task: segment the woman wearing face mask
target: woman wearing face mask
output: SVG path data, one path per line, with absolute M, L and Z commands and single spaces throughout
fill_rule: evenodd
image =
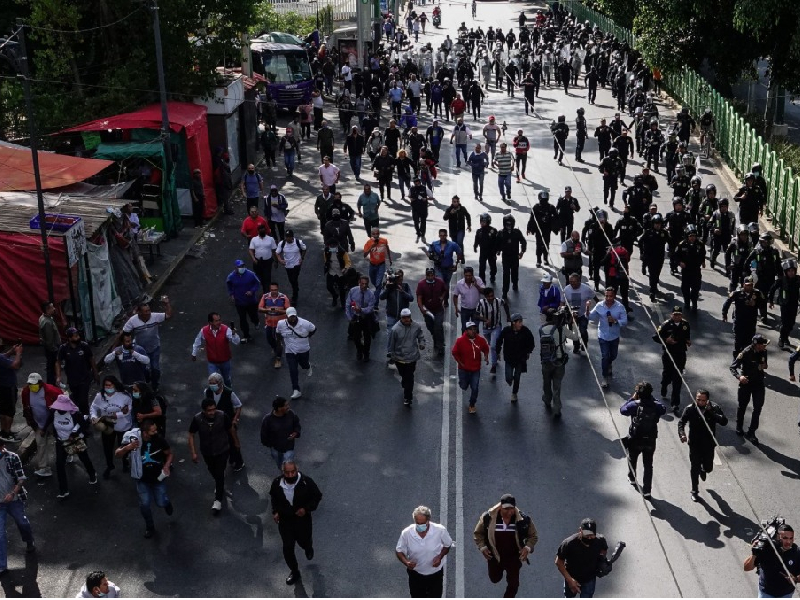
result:
M 240 419 L 242 408 L 242 402 L 231 388 L 224 385 L 224 378 L 218 373 L 214 373 L 208 376 L 208 386 L 205 391 L 205 397 L 214 400 L 217 410 L 222 412 L 231 419 L 233 429 L 238 431 L 238 424 Z M 230 454 L 229 452 L 229 463 L 235 472 L 240 471 L 245 465 L 240 448 L 235 445 L 233 440 L 229 433 Z
M 165 427 L 166 421 L 164 412 L 157 396 L 150 386 L 147 382 L 139 381 L 130 386 L 132 399 L 131 412 L 133 416 L 133 424 L 138 427 L 141 427 L 142 422 L 146 419 L 153 421 L 158 427 L 159 434 L 163 437 L 165 434 Z
M 106 376 L 102 382 L 101 390 L 95 397 L 90 408 L 90 414 L 92 425 L 102 433 L 102 444 L 107 466 L 103 474 L 104 479 L 108 479 L 115 468 L 113 461 L 115 449 L 121 444 L 123 434 L 132 428 L 131 397 L 125 392 L 122 384 L 115 376 Z M 123 461 L 123 472 L 129 472 L 130 467 L 127 456 Z
M 61 394 L 50 408 L 53 414 L 53 424 L 56 440 L 56 470 L 59 487 L 58 499 L 66 499 L 69 495 L 66 468 L 67 456 L 76 455 L 86 468 L 90 485 L 94 485 L 98 482 L 96 472 L 86 450 L 86 444 L 84 440 L 84 432 L 89 428 L 85 416 L 81 414 L 77 406 L 70 400 L 69 396 Z

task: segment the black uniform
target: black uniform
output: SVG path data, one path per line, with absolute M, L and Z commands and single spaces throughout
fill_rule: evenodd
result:
M 723 250 L 729 246 L 735 231 L 736 225 L 736 219 L 732 212 L 728 211 L 724 213 L 717 209 L 713 214 L 711 219 L 709 228 L 712 232 L 711 259 L 712 267 L 714 266 L 717 257 Z
M 781 272 L 781 259 L 778 250 L 771 246 L 763 246 L 760 242 L 747 258 L 746 265 L 757 275 L 756 287 L 766 298 L 776 278 Z M 760 312 L 762 319 L 765 319 L 767 315 L 767 307 L 765 303 Z
M 670 318 L 659 326 L 657 332 L 653 337 L 654 342 L 663 343 L 662 361 L 661 396 L 666 399 L 667 389 L 671 384 L 671 405 L 675 411 L 679 407 L 682 384 L 681 374 L 685 368 L 687 357 L 687 351 L 691 342 L 691 326 L 684 318 L 677 322 Z
M 750 243 L 749 236 L 743 243 L 737 234 L 737 238 L 732 241 L 726 250 L 725 257 L 725 263 L 726 273 L 729 277 L 730 281 L 729 288 L 731 292 L 738 288 L 743 282 L 745 274 L 749 269 L 747 261 L 753 249 Z
M 800 300 L 800 278 L 796 275 L 791 278 L 784 274 L 776 280 L 770 289 L 768 298 L 770 305 L 774 303 L 777 292 L 777 303 L 780 307 L 781 325 L 779 340 L 779 344 L 783 345 L 789 342 L 788 338 L 795 324 L 798 310 L 798 303 Z
M 512 284 L 514 291 L 518 291 L 520 252 L 524 253 L 527 248 L 527 243 L 521 231 L 516 228 L 510 229 L 504 228 L 498 232 L 498 241 L 497 254 L 501 256 L 503 268 L 503 299 L 507 299 L 508 291 Z
M 713 217 L 719 206 L 717 198 L 713 197 L 707 196 L 700 205 L 697 216 L 697 221 L 698 229 L 702 229 L 702 242 L 707 243 L 709 233 L 713 230 Z M 721 246 L 721 249 L 726 249 L 730 242 L 730 239 Z M 712 253 L 714 243 L 712 237 Z M 731 234 L 732 239 L 735 224 Z
M 615 139 L 612 146 L 617 148 L 619 151 L 619 157 L 622 163 L 622 168 L 619 174 L 620 183 L 624 182 L 628 159 L 634 152 L 634 145 L 633 141 L 629 135 L 621 135 Z
M 603 160 L 611 147 L 612 139 L 612 130 L 606 125 L 600 125 L 595 130 L 594 135 L 597 139 L 599 154 L 599 160 Z
M 659 158 L 661 151 L 661 147 L 664 145 L 665 141 L 663 134 L 658 128 L 651 128 L 644 133 L 644 140 L 646 159 L 646 164 L 648 168 L 653 168 L 655 172 L 659 172 Z
M 691 222 L 690 215 L 684 210 L 679 211 L 673 210 L 665 216 L 665 226 L 669 234 L 670 256 L 670 270 L 673 275 L 677 274 L 678 263 L 677 250 L 680 243 L 684 236 L 684 232 L 687 225 Z
M 553 122 L 550 127 L 553 136 L 554 158 L 561 164 L 563 157 L 564 150 L 569 133 L 569 126 L 564 122 Z
M 751 343 L 756 331 L 758 314 L 762 306 L 766 306 L 766 299 L 760 291 L 755 289 L 749 293 L 742 288 L 732 292 L 723 305 L 722 310 L 723 319 L 727 320 L 729 309 L 732 303 L 734 307 L 733 330 L 735 338 L 733 354 L 735 358 L 744 347 Z
M 595 219 L 586 220 L 582 235 L 582 239 L 588 250 L 589 254 L 589 271 L 590 277 L 594 280 L 596 291 L 599 287 L 600 277 L 600 268 L 607 253 L 610 246 L 610 241 L 613 237 L 613 228 L 609 223 L 605 222 L 601 223 Z
M 638 237 L 642 234 L 643 230 L 638 221 L 629 214 L 625 213 L 617 222 L 614 227 L 614 236 L 619 238 L 623 247 L 627 250 L 630 258 L 632 257 L 633 249 L 635 243 Z
M 623 192 L 622 197 L 623 201 L 629 208 L 630 213 L 632 217 L 641 223 L 644 215 L 648 210 L 652 202 L 652 194 L 644 185 L 635 183 L 634 186 L 627 189 Z
M 755 345 L 749 345 L 735 358 L 730 367 L 731 374 L 738 380 L 742 375 L 748 378 L 747 384 L 739 381 L 738 396 L 738 405 L 736 421 L 736 430 L 738 435 L 743 432 L 743 423 L 746 410 L 752 397 L 753 409 L 750 425 L 747 433 L 748 437 L 754 436 L 759 426 L 759 420 L 765 397 L 764 371 L 768 368 L 767 351 L 757 351 Z
M 498 230 L 490 225 L 482 225 L 476 232 L 473 246 L 474 252 L 479 252 L 479 276 L 482 281 L 486 281 L 485 274 L 487 261 L 490 268 L 490 278 L 494 285 L 497 271 L 496 253 L 499 249 L 498 244 Z
M 747 224 L 758 221 L 759 214 L 763 207 L 765 200 L 761 193 L 760 189 L 754 185 L 750 187 L 743 185 L 733 199 L 739 203 L 739 219 L 740 223 Z
M 659 277 L 665 261 L 665 249 L 666 245 L 669 241 L 668 233 L 662 228 L 657 229 L 652 227 L 646 230 L 639 240 L 643 271 L 646 269 L 649 279 L 650 292 L 649 293 L 652 301 L 658 292 Z
M 578 162 L 583 162 L 582 157 L 582 152 L 584 148 L 585 141 L 588 136 L 587 122 L 584 116 L 580 115 L 576 118 L 576 146 L 575 157 Z
M 670 180 L 669 185 L 673 190 L 673 196 L 684 199 L 691 187 L 691 181 L 689 177 L 685 175 L 676 175 Z
M 728 424 L 728 419 L 724 414 L 720 406 L 708 400 L 707 405 L 702 409 L 693 403 L 688 405 L 684 410 L 678 423 L 678 432 L 680 436 L 685 436 L 685 426 L 689 424 L 689 433 L 688 437 L 692 491 L 697 493 L 700 475 L 713 472 L 714 460 L 714 449 L 716 445 L 714 435 L 717 424 L 724 426 Z
M 604 203 L 613 207 L 617 189 L 618 189 L 618 179 L 624 171 L 624 165 L 622 161 L 619 157 L 614 158 L 607 156 L 600 161 L 598 169 L 603 175 L 604 195 Z
M 700 240 L 696 239 L 693 242 L 687 239 L 679 244 L 677 250 L 678 261 L 682 268 L 681 277 L 681 289 L 684 299 L 684 303 L 687 307 L 691 304 L 692 309 L 696 312 L 699 294 L 702 281 L 702 272 L 701 270 L 705 263 L 705 247 Z
M 580 206 L 576 198 L 572 196 L 568 197 L 562 196 L 557 199 L 556 208 L 560 237 L 562 244 L 570 235 L 574 225 L 574 213 L 580 211 Z
M 548 250 L 551 232 L 556 228 L 558 223 L 556 207 L 541 199 L 539 203 L 533 206 L 527 226 L 527 230 L 528 234 L 534 234 L 536 241 L 536 253 L 538 267 L 541 263 L 543 258 L 545 264 L 549 265 Z

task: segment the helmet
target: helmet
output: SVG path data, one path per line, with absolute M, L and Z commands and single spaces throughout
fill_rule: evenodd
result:
M 752 222 L 747 225 L 749 233 L 758 233 L 759 231 L 759 226 L 757 222 Z
M 618 156 L 619 152 L 619 151 L 616 147 L 612 147 L 609 151 L 609 156 L 614 156 L 614 157 Z
M 650 121 L 650 125 L 651 127 L 655 126 L 658 127 L 659 125 L 659 121 L 657 117 L 652 117 Z
M 639 185 L 643 184 L 643 176 L 641 175 L 637 175 L 635 176 L 634 177 L 634 185 Z
M 565 186 L 564 191 L 567 192 L 572 192 L 572 187 L 570 186 Z
M 690 183 L 693 188 L 695 185 L 699 186 L 700 185 L 702 181 L 700 177 L 696 175 L 691 178 Z
M 710 191 L 716 192 L 716 186 L 713 184 L 708 184 L 705 188 L 706 193 L 712 192 Z
M 549 192 L 545 190 L 539 192 L 538 197 L 539 201 L 543 201 L 548 202 L 549 200 Z
M 664 218 L 663 220 L 663 216 L 659 213 L 655 213 L 651 218 L 651 223 L 655 224 L 656 223 L 663 224 Z
M 747 233 L 749 236 L 748 226 L 744 224 L 739 224 L 741 225 L 738 225 L 736 230 L 737 236 L 743 233 Z
M 753 164 L 751 170 L 753 172 L 760 172 L 762 167 L 761 167 L 760 163 L 757 162 Z
M 759 236 L 759 241 L 764 241 L 770 244 L 772 243 L 773 239 L 772 235 L 770 233 L 766 232 Z
M 583 115 L 585 114 L 585 109 L 582 107 L 581 107 L 576 110 L 577 114 L 582 116 Z
M 729 206 L 729 201 L 727 198 L 723 198 L 718 202 L 719 206 Z
M 687 237 L 693 235 L 697 235 L 697 227 L 691 224 L 686 226 L 684 232 Z
M 507 215 L 503 217 L 503 224 L 504 228 L 509 228 L 509 227 L 513 228 L 515 225 L 515 218 L 511 215 Z
M 678 164 L 680 165 L 676 166 L 675 171 L 676 175 L 681 175 L 681 176 L 685 175 L 685 168 L 682 164 Z
M 785 271 L 789 269 L 793 269 L 797 270 L 798 265 L 796 260 L 792 258 L 788 258 L 788 259 L 783 260 L 781 264 L 782 269 Z
M 491 223 L 491 216 L 487 213 L 482 213 L 479 218 L 480 223 L 492 224 Z
M 688 113 L 690 112 L 688 107 L 683 107 L 681 110 L 681 114 L 686 115 L 690 114 Z
M 565 122 L 565 116 L 564 114 L 560 114 L 559 116 L 558 114 L 558 122 L 561 123 Z
M 607 220 L 607 214 L 605 210 L 597 210 L 596 212 L 596 216 L 598 220 Z
M 764 335 L 760 334 L 757 334 L 753 336 L 752 341 L 753 344 L 769 344 L 768 340 Z
M 678 196 L 677 196 L 673 198 L 672 202 L 673 206 L 679 204 L 683 205 L 684 201 L 684 199 Z
M 744 180 L 746 181 L 750 179 L 755 180 L 755 176 L 754 173 L 750 172 L 749 172 L 745 175 Z

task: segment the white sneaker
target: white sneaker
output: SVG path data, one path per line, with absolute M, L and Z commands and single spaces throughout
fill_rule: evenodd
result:
M 215 500 L 212 505 L 212 513 L 216 515 L 217 514 L 221 511 L 222 505 L 220 501 L 216 500 Z
M 601 381 L 601 386 L 604 390 L 605 389 L 609 387 L 609 385 L 606 379 L 604 377 Z
M 307 371 L 307 377 L 311 377 L 313 373 L 313 364 L 312 366 L 309 362 L 309 367 Z
M 302 395 L 301 391 L 296 389 L 292 392 L 291 399 L 297 399 L 301 397 Z
M 33 473 L 39 477 L 50 477 L 52 476 L 52 472 L 50 468 L 44 468 L 37 470 Z

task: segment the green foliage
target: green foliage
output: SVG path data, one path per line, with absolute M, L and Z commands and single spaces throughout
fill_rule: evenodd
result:
M 791 168 L 793 173 L 800 173 L 800 146 L 792 143 L 784 138 L 773 138 L 770 143 L 772 148 L 776 153 L 779 159 L 783 159 L 785 168 Z
M 636 4 L 635 0 L 588 0 L 586 5 L 595 10 L 604 14 L 614 20 L 617 25 L 629 29 L 633 28 L 634 17 L 636 16 Z
M 296 35 L 302 38 L 311 33 L 316 27 L 316 13 L 304 16 L 294 12 L 280 13 L 276 11 L 272 3 L 268 0 L 262 0 L 254 5 L 255 16 L 249 28 L 250 35 L 255 36 L 262 32 L 273 32 L 277 31 Z M 331 7 L 325 7 L 319 11 L 321 22 L 325 8 Z

